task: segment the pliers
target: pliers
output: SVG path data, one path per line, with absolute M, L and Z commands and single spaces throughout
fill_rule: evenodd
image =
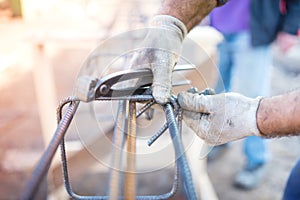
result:
M 114 97 L 122 97 L 127 96 L 147 94 L 151 94 L 151 87 L 153 80 L 153 75 L 150 69 L 143 68 L 145 69 L 130 69 L 116 72 L 103 77 L 99 79 L 84 75 L 79 77 L 76 84 L 76 95 L 78 99 L 85 102 L 89 102 L 98 99 L 96 98 L 107 97 L 107 98 Z M 174 67 L 174 71 L 189 70 L 196 68 L 192 65 L 178 65 Z M 189 80 L 179 84 L 190 84 Z

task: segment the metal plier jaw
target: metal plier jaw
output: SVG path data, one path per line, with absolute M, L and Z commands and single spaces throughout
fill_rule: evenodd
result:
M 147 94 L 151 94 L 150 87 L 153 82 L 153 75 L 151 70 L 147 68 L 141 69 L 130 69 L 116 72 L 103 77 L 101 79 L 93 77 L 86 75 L 81 76 L 77 79 L 75 92 L 75 96 L 80 100 L 85 102 L 89 102 L 97 99 L 103 97 L 121 97 L 135 95 Z M 174 71 L 179 71 L 190 70 L 195 69 L 195 66 L 187 64 L 188 65 L 177 65 L 174 67 Z M 188 81 L 184 81 L 179 83 L 173 83 L 173 86 L 185 85 L 191 83 Z
M 148 92 L 153 80 L 153 75 L 150 69 L 130 69 L 127 70 L 116 72 L 108 75 L 100 79 L 85 75 L 79 77 L 76 83 L 76 87 L 75 91 L 78 99 L 85 102 L 89 102 L 101 97 L 120 97 L 132 95 L 145 94 L 146 90 Z

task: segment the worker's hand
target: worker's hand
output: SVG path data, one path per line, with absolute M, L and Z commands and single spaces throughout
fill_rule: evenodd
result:
M 176 18 L 166 15 L 158 15 L 153 18 L 151 25 L 152 25 L 147 34 L 144 40 L 140 51 L 133 56 L 133 60 L 131 64 L 133 68 L 149 68 L 152 70 L 154 79 L 152 84 L 153 90 L 153 95 L 156 101 L 161 104 L 164 104 L 169 101 L 171 96 L 172 78 L 172 73 L 174 66 L 177 62 L 182 48 L 182 43 L 187 33 L 187 30 L 185 26 L 181 21 Z
M 218 145 L 243 138 L 252 135 L 261 136 L 260 132 L 258 129 L 256 121 L 256 114 L 261 97 L 254 99 L 243 96 L 237 93 L 226 93 L 214 95 L 204 95 L 194 94 L 186 92 L 183 92 L 178 95 L 178 101 L 183 110 L 183 117 L 187 125 L 195 131 L 197 135 L 211 145 Z

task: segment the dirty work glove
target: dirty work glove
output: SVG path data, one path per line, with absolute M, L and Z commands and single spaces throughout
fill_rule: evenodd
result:
M 261 97 L 254 99 L 246 97 L 237 93 L 226 93 L 214 95 L 204 95 L 194 94 L 186 92 L 183 92 L 178 95 L 178 101 L 183 110 L 183 117 L 187 125 L 195 131 L 197 135 L 211 145 L 218 145 L 243 138 L 247 136 L 253 136 L 251 135 L 261 136 L 260 132 L 258 129 L 256 119 L 256 114 Z
M 187 33 L 187 30 L 185 26 L 181 21 L 174 17 L 166 15 L 157 15 L 152 19 L 151 26 L 141 46 L 141 50 L 134 54 L 131 64 L 132 68 L 150 68 L 153 74 L 153 82 L 152 86 L 153 90 L 152 93 L 156 101 L 161 104 L 165 104 L 170 100 L 172 83 L 171 84 L 172 77 L 172 73 L 174 66 L 177 62 L 182 48 L 182 43 Z

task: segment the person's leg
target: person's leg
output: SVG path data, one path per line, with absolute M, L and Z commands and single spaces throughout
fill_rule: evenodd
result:
M 244 32 L 237 36 L 235 41 L 234 56 L 234 61 L 232 83 L 232 91 L 240 93 L 245 95 L 249 97 L 264 96 L 269 96 L 270 80 L 270 71 L 271 63 L 269 47 L 265 46 L 252 48 L 250 44 L 250 37 L 248 33 Z M 247 171 L 246 175 L 242 173 L 240 177 L 238 176 L 236 180 L 240 185 L 237 185 L 249 189 L 254 187 L 258 184 L 261 174 L 258 170 L 267 160 L 268 154 L 265 140 L 259 137 L 253 136 L 254 137 L 249 137 L 244 140 L 244 151 L 246 158 L 246 164 L 243 170 Z M 254 173 L 259 172 L 258 175 Z
M 244 141 L 244 151 L 247 161 L 245 168 L 246 167 L 249 169 L 253 169 L 258 166 L 260 166 L 266 163 L 268 156 L 268 154 L 266 140 L 259 137 L 253 136 L 249 137 L 247 137 Z
M 226 91 L 226 92 L 230 90 L 231 81 L 231 77 L 232 69 L 231 71 L 232 65 L 232 55 L 230 49 L 230 45 L 231 47 L 230 41 L 231 35 L 224 35 L 224 37 L 223 41 L 219 43 L 217 47 L 218 51 L 218 59 L 219 75 L 217 84 L 215 88 L 216 93 L 218 93 Z
M 250 97 L 254 98 L 258 96 L 268 96 L 270 88 L 270 74 L 271 62 L 270 47 L 268 46 L 252 47 L 250 43 L 250 36 L 248 32 L 244 32 L 237 35 L 233 48 L 234 51 L 232 73 L 231 91 L 240 93 Z
M 232 91 L 240 93 L 253 98 L 259 96 L 268 96 L 270 87 L 270 70 L 271 64 L 270 51 L 268 46 L 256 47 L 251 47 L 250 42 L 250 38 L 249 34 L 245 32 L 241 34 L 236 38 L 234 60 L 233 74 L 232 87 Z M 247 160 L 250 165 L 260 164 L 265 162 L 267 158 L 267 151 L 266 144 L 265 140 L 257 137 L 249 137 L 245 139 L 244 150 Z
M 299 200 L 300 198 L 300 158 L 292 170 L 289 176 L 287 183 L 285 187 L 283 198 L 283 200 Z

